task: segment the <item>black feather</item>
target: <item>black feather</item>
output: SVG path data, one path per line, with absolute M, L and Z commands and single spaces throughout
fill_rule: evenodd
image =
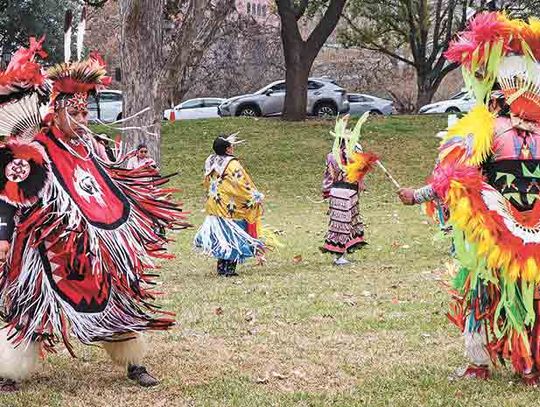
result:
M 73 14 L 71 10 L 67 10 L 65 14 L 65 20 L 64 29 L 64 33 L 67 33 L 68 31 L 71 27 L 72 26 Z

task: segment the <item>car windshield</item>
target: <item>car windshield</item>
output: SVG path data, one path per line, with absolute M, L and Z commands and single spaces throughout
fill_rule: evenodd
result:
M 88 108 L 91 110 L 96 110 L 97 108 L 97 103 L 95 98 L 94 95 L 89 95 L 88 100 Z
M 100 92 L 99 95 L 99 99 L 100 103 L 113 102 L 121 102 L 122 100 L 122 95 L 117 93 L 109 92 Z
M 450 100 L 462 99 L 463 98 L 467 95 L 467 92 L 465 91 L 461 92 L 459 92 L 459 93 L 451 97 Z

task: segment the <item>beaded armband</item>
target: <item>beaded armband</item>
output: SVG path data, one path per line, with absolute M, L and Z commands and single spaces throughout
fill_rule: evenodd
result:
M 419 204 L 427 202 L 432 200 L 436 198 L 436 195 L 431 185 L 427 185 L 423 187 L 415 190 L 413 195 L 415 203 Z

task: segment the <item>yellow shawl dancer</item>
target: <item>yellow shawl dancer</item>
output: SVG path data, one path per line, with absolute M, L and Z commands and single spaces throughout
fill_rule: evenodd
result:
M 207 191 L 207 199 L 205 207 L 207 216 L 203 224 L 197 233 L 194 242 L 195 247 L 205 253 L 218 259 L 217 270 L 219 275 L 226 276 L 236 276 L 236 264 L 248 258 L 253 257 L 264 250 L 264 245 L 258 238 L 258 231 L 263 212 L 262 203 L 264 195 L 258 191 L 250 176 L 233 155 L 235 145 L 239 143 L 234 134 L 226 138 L 222 136 L 216 138 L 213 144 L 214 154 L 210 155 L 205 162 L 205 174 L 204 185 Z

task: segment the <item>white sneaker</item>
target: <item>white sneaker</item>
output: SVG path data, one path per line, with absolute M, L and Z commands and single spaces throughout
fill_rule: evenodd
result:
M 349 265 L 351 263 L 347 259 L 343 257 L 339 257 L 334 260 L 334 265 L 339 266 Z

